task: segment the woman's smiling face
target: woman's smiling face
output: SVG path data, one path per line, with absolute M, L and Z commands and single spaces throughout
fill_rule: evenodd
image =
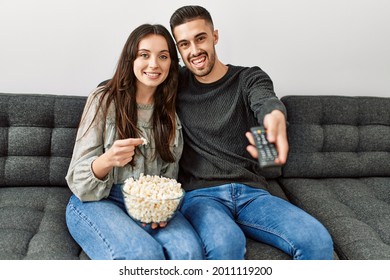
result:
M 134 61 L 133 68 L 134 73 L 137 79 L 137 86 L 142 87 L 157 88 L 157 86 L 164 82 L 168 75 L 170 70 L 171 60 L 169 52 L 168 45 L 164 37 L 160 35 L 156 35 L 152 34 L 147 36 L 140 41 L 138 47 L 137 57 Z

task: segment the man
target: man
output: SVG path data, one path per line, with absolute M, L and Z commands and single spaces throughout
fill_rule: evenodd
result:
M 223 64 L 218 58 L 215 47 L 218 41 L 218 31 L 214 29 L 212 18 L 207 10 L 199 6 L 185 6 L 175 11 L 170 20 L 171 30 L 184 63 L 179 80 L 178 105 L 178 114 L 182 123 L 185 143 L 180 165 L 179 180 L 187 193 L 181 210 L 197 231 L 203 243 L 207 259 L 244 259 L 246 236 L 279 248 L 296 259 L 331 259 L 333 255 L 333 246 L 331 238 L 326 229 L 314 218 L 285 200 L 271 195 L 267 190 L 267 183 L 256 160 L 257 154 L 255 147 L 248 144 L 248 138 L 253 145 L 253 139 L 248 132 L 251 126 L 263 125 L 267 129 L 269 141 L 275 143 L 279 156 L 276 162 L 283 165 L 287 160 L 288 146 L 286 131 L 286 114 L 284 105 L 275 95 L 272 82 L 268 75 L 258 67 L 245 67 Z

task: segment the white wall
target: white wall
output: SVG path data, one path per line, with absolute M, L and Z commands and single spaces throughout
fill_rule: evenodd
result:
M 390 96 L 390 1 L 384 0 L 215 0 L 192 1 L 182 0 L 155 0 L 141 1 L 119 0 L 0 0 L 0 92 L 61 94 L 70 95 L 86 95 L 101 81 L 112 75 L 124 43 L 132 29 L 145 22 L 163 24 L 167 27 L 171 15 L 178 7 L 188 4 L 201 4 L 210 11 L 221 37 L 217 48 L 221 60 L 226 63 L 250 66 L 257 65 L 264 69 L 273 79 L 276 91 L 279 97 L 289 94 L 333 94 Z

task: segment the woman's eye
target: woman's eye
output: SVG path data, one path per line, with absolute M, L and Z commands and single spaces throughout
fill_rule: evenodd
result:
M 142 53 L 141 52 L 140 57 L 144 58 L 148 58 L 150 56 L 146 53 Z
M 169 58 L 167 55 L 162 55 L 161 54 L 160 59 L 165 60 Z

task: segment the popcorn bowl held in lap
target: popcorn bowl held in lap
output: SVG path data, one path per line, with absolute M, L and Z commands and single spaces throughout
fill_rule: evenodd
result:
M 176 212 L 179 208 L 184 197 L 185 193 L 180 184 L 176 180 L 158 176 L 143 175 L 143 173 L 137 181 L 132 178 L 126 180 L 123 190 L 124 199 L 127 213 L 135 220 L 145 224 L 154 223 L 166 222 L 173 218 Z

